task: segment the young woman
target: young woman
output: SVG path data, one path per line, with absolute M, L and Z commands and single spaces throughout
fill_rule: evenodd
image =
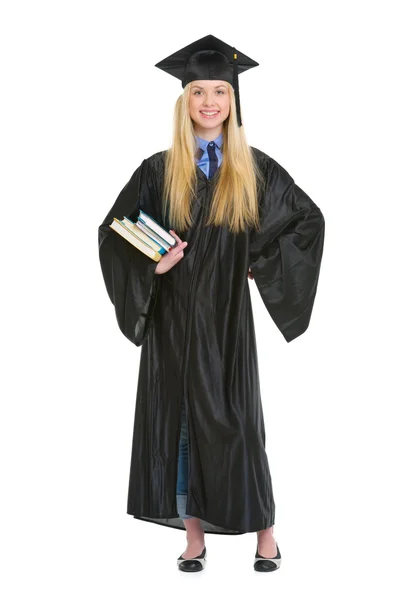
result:
M 182 571 L 202 570 L 206 561 L 205 533 L 229 534 L 258 533 L 254 567 L 261 572 L 278 569 L 281 558 L 273 533 L 275 509 L 270 471 L 265 446 L 265 432 L 259 382 L 255 332 L 247 277 L 254 280 L 272 319 L 288 343 L 300 335 L 308 328 L 315 298 L 323 250 L 325 222 L 321 210 L 274 159 L 247 143 L 241 121 L 237 74 L 258 64 L 213 36 L 206 36 L 156 65 L 180 79 L 184 89 L 175 106 L 172 147 L 146 158 L 133 174 L 99 228 L 99 253 L 103 276 L 121 331 L 135 346 L 142 346 L 132 448 L 127 513 L 138 519 L 187 531 L 187 547 L 176 563 Z M 136 219 L 140 208 L 172 233 L 177 244 L 156 263 L 109 228 L 114 217 Z

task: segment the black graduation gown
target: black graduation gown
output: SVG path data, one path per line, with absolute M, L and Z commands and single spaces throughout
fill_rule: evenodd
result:
M 316 293 L 324 242 L 324 220 L 321 210 L 294 182 L 291 176 L 271 157 L 252 147 L 256 159 L 267 179 L 267 190 L 258 198 L 262 231 L 248 230 L 235 235 L 225 227 L 204 227 L 220 168 L 210 181 L 197 166 L 197 198 L 192 208 L 193 226 L 186 232 L 177 232 L 181 239 L 188 241 L 183 258 L 167 273 L 155 275 L 157 263 L 133 247 L 109 227 L 112 219 L 137 214 L 140 207 L 168 230 L 172 227 L 162 219 L 161 204 L 165 151 L 159 152 L 142 161 L 117 198 L 115 203 L 99 228 L 99 256 L 105 284 L 121 331 L 141 352 L 133 435 L 127 513 L 136 518 L 179 529 L 186 529 L 176 507 L 176 487 L 179 445 L 181 400 L 185 402 L 188 431 L 188 479 L 187 514 L 200 518 L 206 533 L 240 534 L 268 528 L 274 524 L 275 506 L 268 460 L 265 449 L 265 432 L 259 382 L 256 343 L 248 279 L 249 266 L 261 296 L 274 322 L 288 343 L 300 335 L 308 328 Z

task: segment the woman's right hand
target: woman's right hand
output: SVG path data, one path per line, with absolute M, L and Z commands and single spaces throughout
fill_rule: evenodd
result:
M 171 234 L 176 240 L 178 243 L 172 248 L 162 256 L 157 265 L 155 271 L 156 274 L 162 274 L 168 271 L 182 259 L 184 255 L 184 249 L 188 244 L 185 240 L 183 243 L 173 230 L 168 230 Z

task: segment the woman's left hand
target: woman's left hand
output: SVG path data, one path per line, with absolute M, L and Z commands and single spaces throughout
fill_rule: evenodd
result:
M 250 268 L 249 267 L 248 276 L 251 280 L 252 279 L 254 278 Z

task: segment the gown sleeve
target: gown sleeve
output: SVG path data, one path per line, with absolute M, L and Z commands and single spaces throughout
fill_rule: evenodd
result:
M 147 158 L 135 171 L 118 196 L 113 206 L 98 229 L 99 257 L 102 272 L 106 288 L 111 301 L 114 306 L 118 326 L 127 339 L 137 346 L 142 346 L 152 323 L 153 312 L 161 277 L 154 272 L 158 263 L 137 249 L 109 227 L 115 217 L 122 221 L 124 216 L 130 217 L 137 214 L 140 208 L 149 206 L 151 190 L 151 180 L 148 171 Z
M 274 322 L 288 343 L 305 332 L 309 325 L 317 288 L 324 245 L 325 223 L 321 210 L 301 188 L 296 185 L 292 177 L 274 160 L 270 159 L 267 171 L 267 186 L 259 204 L 261 231 L 252 230 L 250 236 L 250 266 L 253 277 L 262 299 Z

